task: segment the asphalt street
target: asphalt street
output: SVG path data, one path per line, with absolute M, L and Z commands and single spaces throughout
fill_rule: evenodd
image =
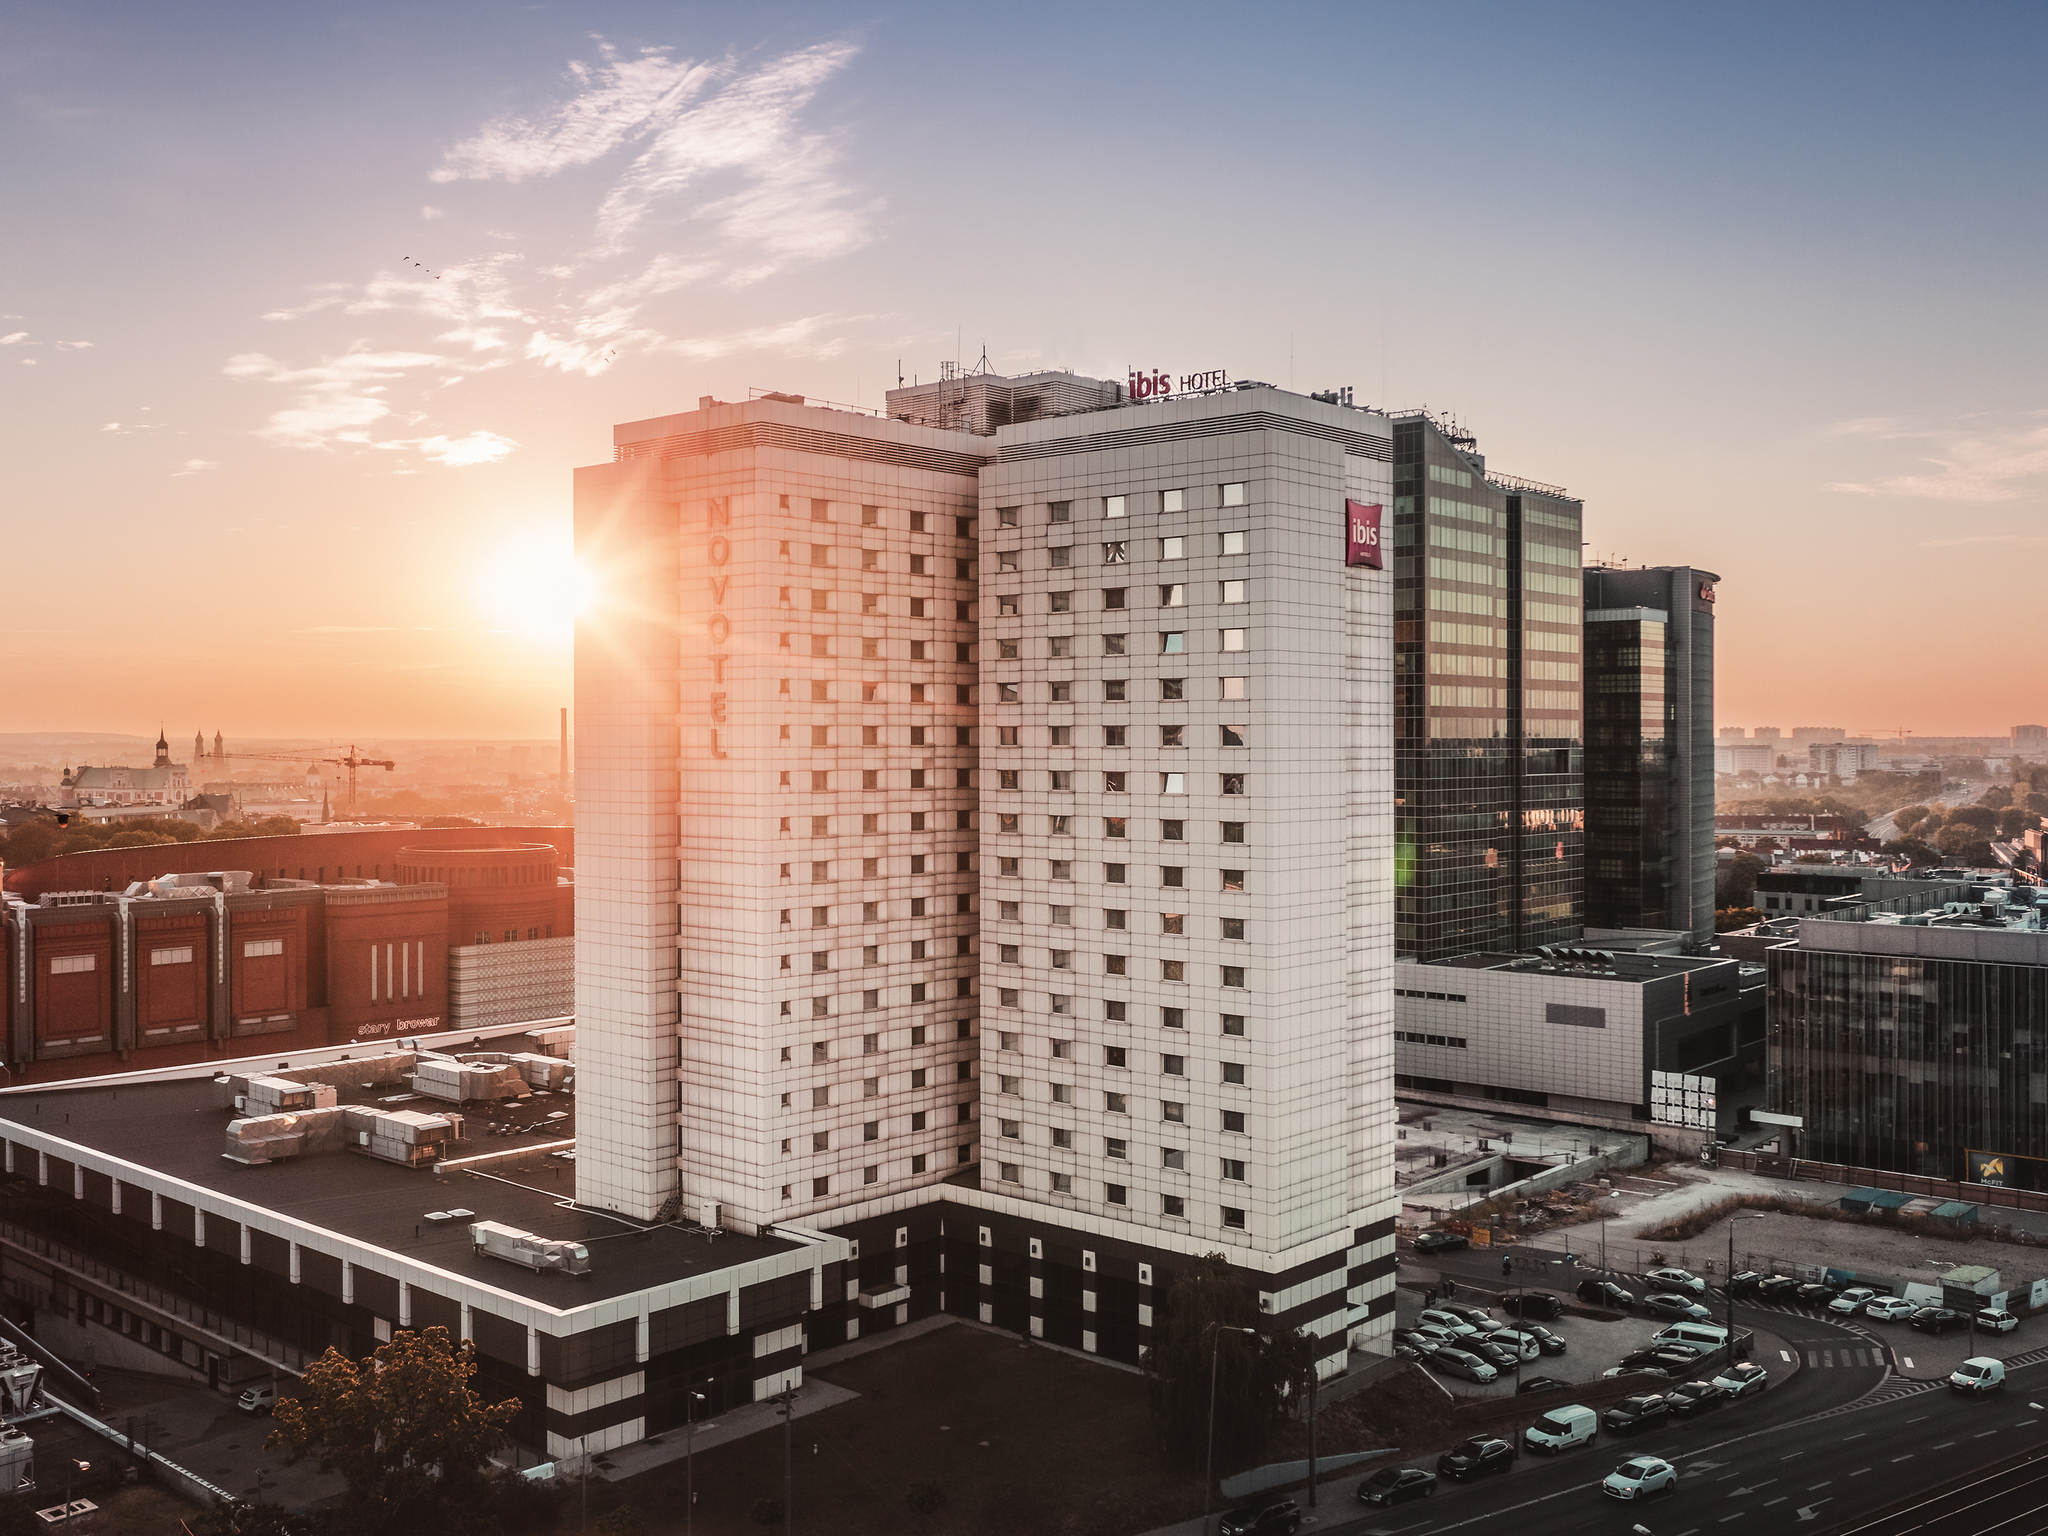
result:
M 1434 1498 L 1391 1510 L 1367 1510 L 1352 1499 L 1357 1479 L 1338 1480 L 1326 1494 L 1313 1529 L 1351 1536 L 1432 1536 L 1453 1531 L 1510 1531 L 1519 1536 L 1630 1536 L 1639 1527 L 1655 1536 L 1766 1536 L 1777 1531 L 1849 1536 L 2025 1536 L 2048 1530 L 2048 1347 L 2012 1358 L 2007 1388 L 1983 1398 L 1961 1397 L 1937 1382 L 1902 1379 L 1887 1364 L 1890 1345 L 1873 1327 L 1738 1303 L 1737 1323 L 1774 1333 L 1801 1357 L 1797 1373 L 1762 1397 L 1727 1405 L 1699 1419 L 1623 1440 L 1603 1431 L 1596 1444 L 1550 1459 L 1524 1453 L 1508 1474 L 1470 1485 L 1441 1484 Z M 1622 1461 L 1639 1453 L 1662 1457 L 1680 1469 L 1679 1489 L 1638 1505 L 1601 1494 L 1599 1480 Z M 1502 1283 L 1486 1254 L 1443 1255 L 1430 1266 L 1460 1276 L 1459 1293 L 1485 1305 Z M 1513 1282 L 1569 1292 L 1562 1278 L 1516 1275 Z

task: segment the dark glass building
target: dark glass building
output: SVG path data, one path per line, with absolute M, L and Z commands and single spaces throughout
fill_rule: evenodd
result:
M 1771 1111 L 1800 1118 L 1788 1149 L 1796 1156 L 1975 1182 L 2048 1189 L 2048 991 L 2048 909 L 2024 904 L 2036 893 L 1983 887 L 1977 900 L 1910 914 L 1860 912 L 1800 921 L 1798 942 L 1768 950 L 1768 1100 Z
M 1559 488 L 1490 473 L 1473 439 L 1421 414 L 1397 416 L 1394 425 L 1396 864 L 1396 949 L 1401 956 L 1427 961 L 1480 951 L 1516 951 L 1577 938 L 1582 925 L 1581 504 Z
M 1630 569 L 1597 568 L 1585 570 L 1585 921 L 1591 928 L 1683 930 L 1702 942 L 1712 936 L 1714 892 L 1714 807 L 1713 624 L 1716 575 L 1689 567 Z

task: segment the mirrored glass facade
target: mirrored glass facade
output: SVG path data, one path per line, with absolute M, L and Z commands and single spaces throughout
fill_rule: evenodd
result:
M 1426 961 L 1482 950 L 1515 950 L 1576 938 L 1581 927 L 1583 866 L 1580 503 L 1559 492 L 1489 474 L 1471 439 L 1452 436 L 1427 416 L 1397 419 L 1394 429 L 1395 674 L 1397 953 Z

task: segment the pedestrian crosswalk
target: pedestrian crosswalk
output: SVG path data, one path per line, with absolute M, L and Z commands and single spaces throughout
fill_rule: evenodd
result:
M 1884 1349 L 1872 1347 L 1842 1347 L 1824 1348 L 1808 1346 L 1801 1351 L 1801 1363 L 1808 1367 L 1828 1368 L 1843 1367 L 1882 1367 L 1888 1363 Z

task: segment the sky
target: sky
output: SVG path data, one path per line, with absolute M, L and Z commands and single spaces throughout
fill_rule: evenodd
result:
M 2048 717 L 2048 380 L 2044 376 L 2048 10 L 1983 3 L 1930 27 L 1924 5 L 707 5 L 669 3 L 265 5 L 12 0 L 0 13 L 0 518 L 10 558 L 0 600 L 0 731 L 202 729 L 210 735 L 547 737 L 570 692 L 570 470 L 610 458 L 610 425 L 770 388 L 874 407 L 894 379 L 986 353 L 997 370 L 1207 370 L 1457 416 L 1498 468 L 1584 496 L 1589 555 L 1719 572 L 1717 718 L 1729 724 L 1838 724 L 1858 733 L 1989 734 Z

